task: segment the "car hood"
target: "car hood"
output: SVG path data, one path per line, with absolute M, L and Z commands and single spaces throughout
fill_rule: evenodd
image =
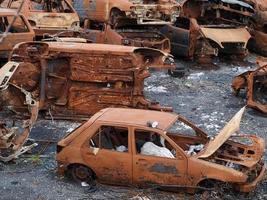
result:
M 210 156 L 216 151 L 228 140 L 231 135 L 239 130 L 240 122 L 243 114 L 245 110 L 245 107 L 243 107 L 240 111 L 235 114 L 235 115 L 225 126 L 215 137 L 214 139 L 209 141 L 205 146 L 205 148 L 199 153 L 197 157 L 200 158 L 206 158 Z
M 200 31 L 203 36 L 204 37 L 209 39 L 215 42 L 222 48 L 224 48 L 223 43 L 244 43 L 244 47 L 246 47 L 247 43 L 251 36 L 249 32 L 245 29 L 247 28 L 216 28 L 204 27 L 200 27 Z

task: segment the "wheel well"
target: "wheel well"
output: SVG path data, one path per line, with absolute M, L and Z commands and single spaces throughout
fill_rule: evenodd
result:
M 116 11 L 122 13 L 124 11 L 122 11 L 118 8 L 117 7 L 113 7 L 111 8 L 109 13 L 112 14 L 110 13 L 114 11 L 115 12 Z
M 91 170 L 93 169 L 88 166 L 83 164 L 77 163 L 71 163 L 73 164 L 69 164 L 67 167 L 67 171 L 66 169 L 65 173 L 68 173 L 71 169 L 72 168 L 76 166 L 82 165 L 83 166 L 87 168 L 91 171 L 93 175 L 93 179 L 96 179 L 97 177 L 95 172 L 93 171 L 95 170 Z
M 226 183 L 220 180 L 209 178 L 211 179 L 207 178 L 205 179 L 203 179 L 200 181 L 199 182 L 197 185 L 197 186 L 209 188 L 213 187 L 214 185 L 215 184 Z
M 110 17 L 112 12 L 117 12 L 123 16 L 125 16 L 125 12 L 121 10 L 117 7 L 113 7 L 110 9 L 109 16 Z

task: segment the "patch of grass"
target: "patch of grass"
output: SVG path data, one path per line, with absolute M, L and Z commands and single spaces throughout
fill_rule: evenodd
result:
M 37 164 L 42 164 L 42 159 L 41 161 L 40 155 L 36 154 L 34 155 L 32 155 L 29 159 L 32 163 Z

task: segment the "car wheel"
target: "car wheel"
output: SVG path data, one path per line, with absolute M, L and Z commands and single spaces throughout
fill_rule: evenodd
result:
M 89 183 L 93 181 L 94 179 L 92 170 L 87 167 L 83 165 L 75 165 L 70 168 L 70 174 L 74 181 L 75 180 L 77 182 L 85 182 Z

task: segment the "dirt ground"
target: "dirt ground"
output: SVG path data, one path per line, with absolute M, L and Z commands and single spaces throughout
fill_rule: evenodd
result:
M 55 152 L 56 142 L 61 138 L 80 124 L 79 122 L 61 121 L 54 121 L 39 119 L 31 134 L 31 138 L 36 139 L 40 145 L 33 150 L 32 154 L 25 154 L 15 161 L 7 164 L 0 163 L 0 199 L 6 200 L 15 199 L 51 200 L 68 199 L 72 200 L 93 199 L 132 199 L 137 200 L 142 199 L 146 200 L 151 199 L 246 199 L 267 199 L 267 178 L 260 184 L 255 191 L 248 194 L 243 194 L 235 192 L 227 184 L 218 186 L 216 190 L 206 192 L 193 195 L 185 194 L 182 189 L 175 193 L 159 191 L 154 188 L 143 189 L 130 187 L 107 186 L 97 183 L 96 187 L 96 191 L 92 191 L 87 187 L 83 187 L 63 177 L 59 177 L 56 172 Z M 233 76 L 239 74 L 248 69 L 254 67 L 256 55 L 251 55 L 246 63 L 237 63 L 233 64 L 222 62 L 217 63 L 220 69 L 212 70 L 203 70 L 196 68 L 194 63 L 177 61 L 177 65 L 185 66 L 189 71 L 186 77 L 180 78 L 171 77 L 165 72 L 152 72 L 151 77 L 146 81 L 145 93 L 148 98 L 159 101 L 163 105 L 168 105 L 173 107 L 174 111 L 188 118 L 211 135 L 216 134 L 225 124 L 239 109 L 245 105 L 245 99 L 232 96 L 231 83 Z M 258 135 L 267 139 L 267 117 L 253 110 L 248 108 L 243 118 L 241 125 L 241 132 Z M 52 143 L 48 143 L 44 140 L 52 141 Z M 9 115 L 5 120 L 11 119 Z

